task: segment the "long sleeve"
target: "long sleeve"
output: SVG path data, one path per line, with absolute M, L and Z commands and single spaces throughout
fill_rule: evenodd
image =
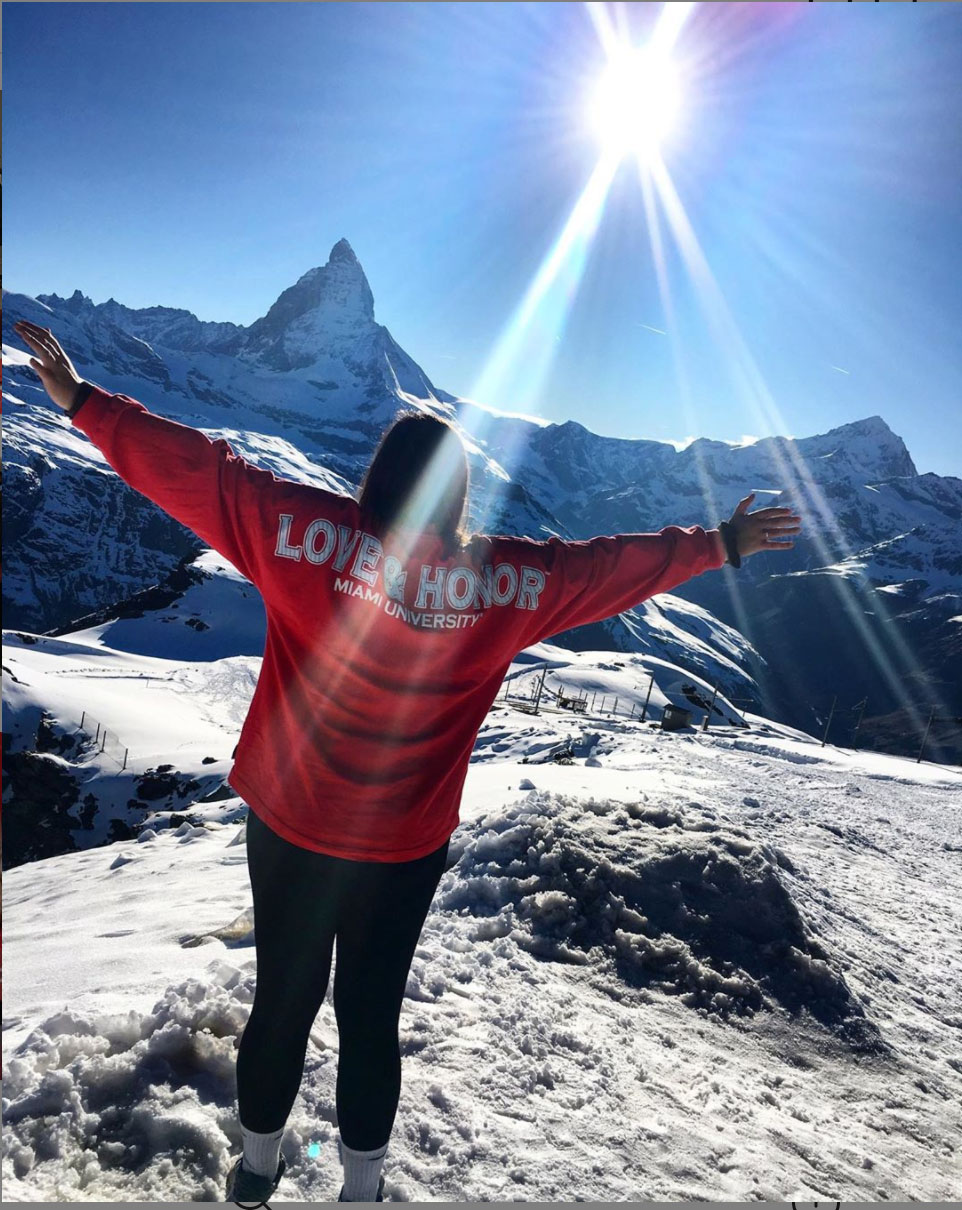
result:
M 85 383 L 68 415 L 73 426 L 87 435 L 125 482 L 197 534 L 208 545 L 226 557 L 248 579 L 258 584 L 258 550 L 263 548 L 262 536 L 268 527 L 267 510 L 275 488 L 283 484 L 273 473 L 256 467 L 237 455 L 225 439 L 212 440 L 196 429 L 151 413 L 144 405 L 123 394 L 113 394 Z
M 510 544 L 507 549 L 498 547 L 514 561 L 531 568 L 535 577 L 542 572 L 544 580 L 527 629 L 526 645 L 571 628 L 613 616 L 660 593 L 668 591 L 705 571 L 722 567 L 727 557 L 719 530 L 669 525 L 657 532 L 620 534 L 570 542 L 554 537 L 542 542 L 523 538 L 499 540 Z

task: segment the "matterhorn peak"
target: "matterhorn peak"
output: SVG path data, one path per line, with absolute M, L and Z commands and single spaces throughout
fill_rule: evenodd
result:
M 270 368 L 286 371 L 309 366 L 337 351 L 344 344 L 350 345 L 365 337 L 372 338 L 375 330 L 373 295 L 363 270 L 347 239 L 340 239 L 332 248 L 328 262 L 303 274 L 295 284 L 283 291 L 264 317 L 258 320 L 248 329 L 244 353 Z
M 333 247 L 330 254 L 328 264 L 342 262 L 360 266 L 356 256 L 350 244 L 346 238 L 341 238 Z

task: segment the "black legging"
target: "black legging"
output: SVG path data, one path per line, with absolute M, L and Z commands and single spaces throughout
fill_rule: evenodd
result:
M 399 863 L 350 861 L 313 852 L 285 841 L 250 810 L 247 821 L 247 860 L 253 894 L 257 968 L 255 998 L 237 1057 L 238 1107 L 242 1126 L 257 1133 L 274 1133 L 286 1123 L 301 1083 L 309 1034 L 327 989 L 336 937 L 337 950 L 333 1000 L 340 1040 L 335 1103 L 341 1140 L 354 1150 L 374 1150 L 389 1141 L 401 1089 L 398 1021 L 408 973 L 427 912 L 445 866 L 449 842 L 425 858 Z

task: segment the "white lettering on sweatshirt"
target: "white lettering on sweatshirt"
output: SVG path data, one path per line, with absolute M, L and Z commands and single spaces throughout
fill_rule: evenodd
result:
M 298 562 L 302 559 L 318 567 L 330 562 L 333 570 L 342 574 L 353 557 L 349 575 L 368 587 L 355 594 L 343 576 L 336 577 L 336 590 L 371 599 L 380 574 L 383 594 L 387 602 L 397 602 L 403 609 L 408 571 L 397 556 L 385 552 L 379 539 L 373 535 L 346 525 L 335 526 L 325 518 L 318 518 L 307 524 L 301 544 L 292 542 L 293 514 L 281 513 L 279 517 L 274 556 Z M 512 604 L 518 609 L 537 610 L 540 595 L 545 586 L 546 573 L 539 568 L 502 562 L 494 566 L 486 564 L 479 569 L 461 565 L 451 567 L 422 563 L 418 569 L 414 609 L 484 610 L 494 605 L 501 606 Z M 407 618 L 410 610 L 389 610 Z M 440 625 L 454 626 L 452 621 Z

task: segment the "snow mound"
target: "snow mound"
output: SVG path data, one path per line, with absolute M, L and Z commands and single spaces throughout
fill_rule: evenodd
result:
M 781 872 L 793 870 L 786 856 L 742 830 L 717 821 L 713 810 L 692 802 L 687 811 L 669 805 L 588 800 L 536 790 L 500 814 L 479 819 L 465 836 L 456 875 L 443 881 L 438 900 L 441 909 L 475 918 L 469 933 L 476 941 L 509 936 L 517 945 L 541 959 L 606 968 L 626 984 L 676 995 L 687 1005 L 723 1018 L 778 1010 L 815 1019 L 857 1050 L 881 1051 L 887 1048 L 799 911 Z
M 25 1039 L 10 1060 L 3 1079 L 3 1165 L 5 1190 L 16 1199 L 15 1187 L 31 1173 L 31 1188 L 37 1180 L 36 1167 L 48 1163 L 56 1174 L 49 1193 L 54 1200 L 128 1200 L 131 1176 L 136 1174 L 138 1191 L 144 1200 L 167 1200 L 172 1176 L 185 1183 L 184 1200 L 221 1200 L 228 1144 L 240 1142 L 234 1107 L 237 1038 L 248 1018 L 254 987 L 253 963 L 242 971 L 216 959 L 203 979 L 193 978 L 167 990 L 149 1013 L 116 1014 L 63 1010 L 48 1018 Z

